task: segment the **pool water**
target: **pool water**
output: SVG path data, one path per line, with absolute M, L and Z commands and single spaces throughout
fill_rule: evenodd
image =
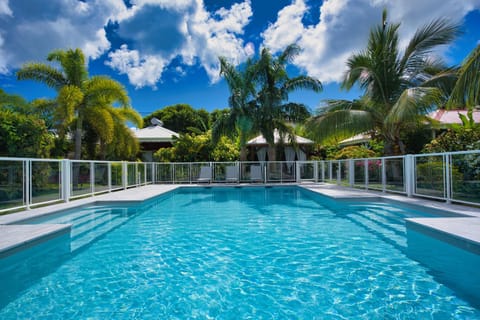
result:
M 58 239 L 26 251 L 24 258 L 17 255 L 4 259 L 2 268 L 10 267 L 8 272 L 0 272 L 0 282 L 9 284 L 0 296 L 0 319 L 184 319 L 188 318 L 211 319 L 432 319 L 480 319 L 480 311 L 462 296 L 436 280 L 435 275 L 426 266 L 408 258 L 404 218 L 428 214 L 386 203 L 345 201 L 338 202 L 296 187 L 255 187 L 233 188 L 183 188 L 162 196 L 141 206 L 81 208 L 79 212 L 59 215 L 31 223 L 73 222 L 72 239 Z M 40 250 L 58 253 L 50 259 L 27 259 Z M 11 265 L 20 264 L 18 281 L 9 280 L 14 272 Z

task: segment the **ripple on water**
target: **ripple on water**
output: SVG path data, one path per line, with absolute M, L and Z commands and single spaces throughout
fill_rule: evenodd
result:
M 349 210 L 326 207 L 319 201 L 302 195 L 297 189 L 279 191 L 272 188 L 243 193 L 241 189 L 234 189 L 235 194 L 217 193 L 213 188 L 214 196 L 203 195 L 208 201 L 200 201 L 196 193 L 183 192 L 174 194 L 103 237 L 58 267 L 56 271 L 40 279 L 30 288 L 0 311 L 1 319 L 30 318 L 65 319 L 69 318 L 124 319 L 165 318 L 171 319 L 204 318 L 236 319 L 241 318 L 264 319 L 292 318 L 307 319 L 451 319 L 469 319 L 480 318 L 480 312 L 458 298 L 446 287 L 436 282 L 420 264 L 406 258 L 401 248 L 382 240 L 375 234 L 348 218 Z

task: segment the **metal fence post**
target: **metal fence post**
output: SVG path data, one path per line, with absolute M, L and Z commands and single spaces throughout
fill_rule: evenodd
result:
M 300 183 L 301 181 L 300 165 L 299 161 L 296 161 L 295 164 L 295 169 L 296 179 L 296 183 Z
M 452 192 L 451 175 L 452 166 L 451 163 L 451 158 L 450 154 L 445 154 L 444 157 L 444 163 L 445 169 L 444 167 L 445 185 L 445 193 L 446 201 L 447 203 L 451 203 Z
M 127 162 L 123 161 L 122 164 L 122 179 L 123 189 L 127 189 L 128 185 L 128 171 Z
M 386 169 L 385 162 L 386 164 L 385 158 L 382 158 L 381 161 L 381 170 L 382 192 L 385 193 L 386 191 Z
M 369 172 L 368 168 L 369 164 L 369 160 L 367 159 L 365 159 L 364 162 L 364 169 L 365 185 L 365 189 L 368 190 L 369 186 Z
M 406 155 L 404 158 L 404 171 L 405 189 L 407 196 L 408 197 L 412 197 L 414 189 L 415 173 L 415 169 L 414 165 L 413 160 L 414 159 L 412 155 Z
M 95 190 L 95 165 L 93 161 L 91 161 L 90 164 L 90 186 L 91 194 L 94 194 Z
M 341 185 L 341 162 L 339 161 L 337 161 L 337 185 Z
M 25 160 L 24 163 L 24 190 L 26 209 L 30 211 L 30 206 L 32 198 L 31 190 L 32 182 L 31 160 Z
M 355 182 L 354 160 L 353 159 L 349 159 L 348 161 L 349 169 L 349 183 L 350 187 L 353 187 Z
M 107 164 L 107 172 L 108 178 L 107 176 L 108 182 L 108 191 L 111 192 L 112 190 L 112 170 L 111 166 L 112 164 L 113 163 L 109 162 Z
M 63 201 L 68 202 L 69 202 L 70 197 L 71 171 L 71 164 L 70 160 L 66 159 L 63 159 L 61 163 L 61 180 L 62 188 L 61 186 L 62 193 L 62 197 Z

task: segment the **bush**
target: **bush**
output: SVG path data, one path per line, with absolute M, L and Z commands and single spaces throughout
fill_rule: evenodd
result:
M 239 154 L 238 146 L 226 137 L 222 137 L 215 145 L 212 143 L 210 131 L 206 133 L 198 135 L 193 133 L 181 134 L 172 147 L 159 149 L 154 155 L 155 161 L 166 162 L 194 162 L 217 161 L 233 161 L 238 160 Z
M 460 127 L 453 129 L 449 129 L 441 135 L 433 140 L 422 149 L 422 153 L 432 153 L 443 152 L 458 151 L 473 150 L 480 149 L 480 128 L 470 128 Z
M 378 154 L 374 151 L 369 149 L 364 146 L 349 146 L 333 153 L 332 155 L 333 159 L 337 160 L 346 159 L 371 158 L 373 158 L 378 156 Z

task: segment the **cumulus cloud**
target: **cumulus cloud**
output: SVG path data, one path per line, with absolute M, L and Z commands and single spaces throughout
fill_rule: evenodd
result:
M 20 0 L 10 1 L 0 0 L 0 35 L 2 39 L 0 43 L 0 73 L 7 73 L 12 69 L 20 67 L 24 62 L 34 60 L 45 60 L 48 53 L 55 49 L 76 48 L 81 48 L 89 58 L 97 58 L 110 48 L 110 43 L 107 39 L 104 27 L 108 21 L 127 9 L 122 0 L 97 0 L 85 2 L 74 0 L 56 0 L 42 1 Z
M 453 21 L 461 21 L 468 12 L 480 8 L 479 0 L 446 0 L 439 2 L 435 0 L 406 0 L 402 1 L 390 0 L 326 0 L 320 7 L 320 18 L 318 24 L 306 25 L 301 21 L 310 9 L 306 5 L 304 0 L 296 0 L 289 5 L 280 10 L 276 21 L 272 24 L 262 33 L 263 45 L 269 48 L 275 53 L 281 51 L 289 44 L 296 42 L 304 51 L 293 61 L 297 66 L 304 70 L 311 76 L 315 76 L 325 83 L 341 81 L 345 68 L 345 62 L 352 53 L 363 49 L 366 44 L 370 28 L 380 21 L 383 8 L 388 8 L 390 21 L 401 22 L 400 32 L 401 44 L 405 45 L 414 33 L 416 29 L 427 22 L 439 17 L 448 17 Z
M 155 87 L 155 83 L 160 80 L 165 67 L 178 56 L 185 65 L 193 65 L 198 63 L 204 68 L 211 81 L 215 82 L 219 80 L 219 67 L 218 56 L 225 56 L 234 63 L 239 63 L 243 61 L 254 52 L 251 43 L 244 44 L 242 37 L 244 27 L 249 23 L 252 12 L 249 0 L 235 4 L 230 8 L 222 8 L 213 13 L 208 12 L 201 0 L 166 1 L 138 0 L 132 2 L 133 6 L 129 11 L 117 19 L 119 36 L 131 44 L 133 51 L 128 50 L 125 46 L 108 55 L 111 59 L 107 64 L 119 71 L 128 75 L 130 82 L 137 87 L 150 86 Z M 137 56 L 136 60 L 131 59 L 132 55 Z
M 233 4 L 230 8 L 221 8 L 215 12 L 208 12 L 202 0 L 130 0 L 131 6 L 127 7 L 123 0 L 56 0 L 42 1 L 20 0 L 11 1 L 0 0 L 0 74 L 6 74 L 28 61 L 37 60 L 44 61 L 49 52 L 55 49 L 81 48 L 90 60 L 108 53 L 107 65 L 122 74 L 126 74 L 131 84 L 137 87 L 150 86 L 154 88 L 161 79 L 162 74 L 173 60 L 188 65 L 198 64 L 203 67 L 212 82 L 219 81 L 219 69 L 218 56 L 223 56 L 235 63 L 240 63 L 255 52 L 253 43 L 244 43 L 242 37 L 244 28 L 250 21 L 252 12 L 250 0 Z M 105 32 L 106 27 L 112 34 Z M 115 39 L 108 38 L 111 34 Z

